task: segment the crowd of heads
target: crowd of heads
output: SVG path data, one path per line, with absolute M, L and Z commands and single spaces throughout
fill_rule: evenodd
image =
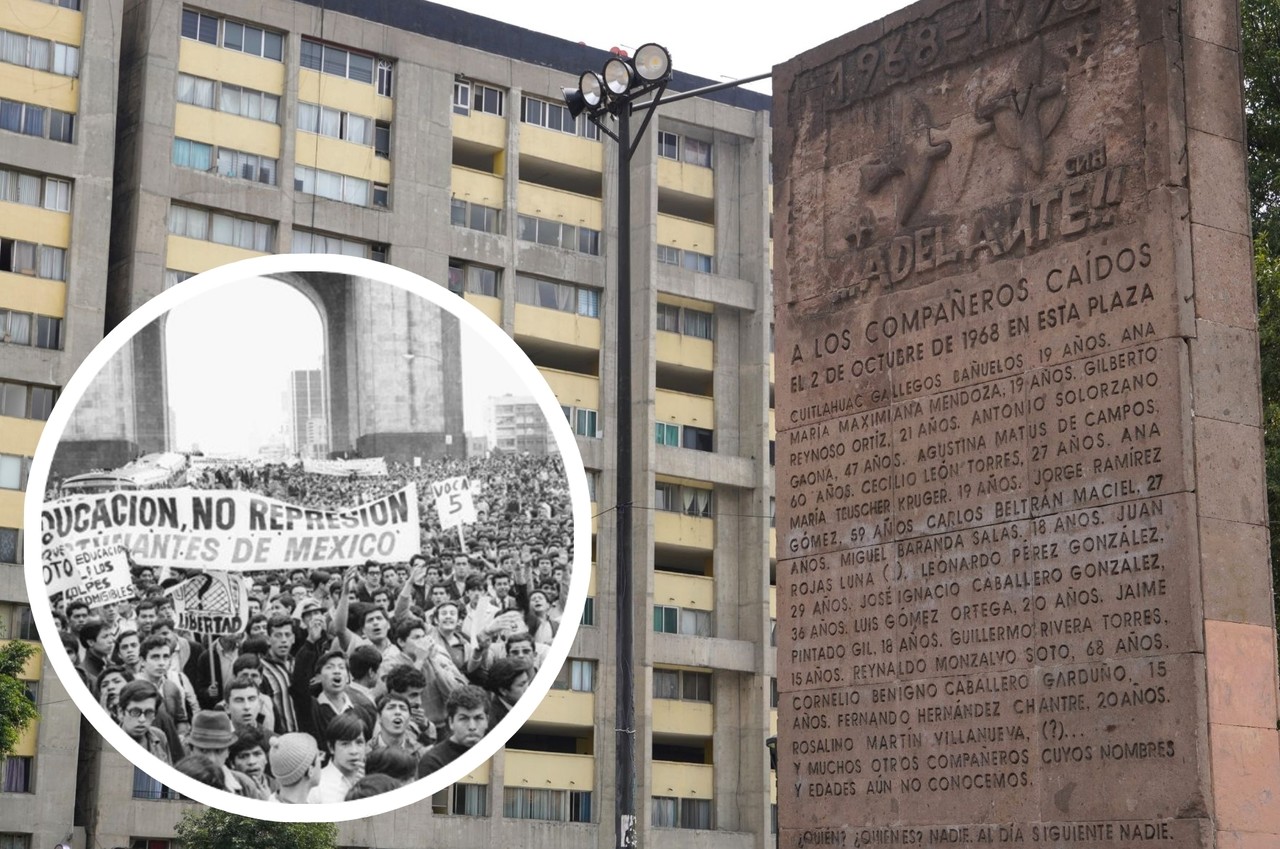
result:
M 522 697 L 560 626 L 571 571 L 573 524 L 567 484 L 560 458 L 497 455 L 469 460 L 444 460 L 418 467 L 392 465 L 387 476 L 361 478 L 311 474 L 286 466 L 232 465 L 207 468 L 190 482 L 200 488 L 245 489 L 311 507 L 348 507 L 389 494 L 413 481 L 428 494 L 430 481 L 463 474 L 478 482 L 477 521 L 459 532 L 442 529 L 424 502 L 421 550 L 406 562 L 375 562 L 327 568 L 274 569 L 241 573 L 249 601 L 238 632 L 214 635 L 185 631 L 172 587 L 194 574 L 173 564 L 132 564 L 133 600 L 95 607 L 57 594 L 51 599 L 66 650 L 101 706 L 137 744 L 191 778 L 237 795 L 286 803 L 335 802 L 381 794 L 431 774 L 476 744 Z

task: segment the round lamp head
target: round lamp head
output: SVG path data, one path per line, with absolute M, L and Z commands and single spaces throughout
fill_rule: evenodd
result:
M 582 74 L 579 80 L 579 90 L 587 107 L 593 109 L 597 107 L 602 103 L 604 96 L 604 84 L 599 75 L 589 71 Z
M 671 59 L 668 51 L 663 47 L 655 43 L 648 43 L 640 47 L 636 52 L 633 60 L 637 76 L 647 82 L 655 82 L 668 76 L 671 71 Z
M 603 74 L 603 82 L 608 91 L 616 96 L 622 95 L 629 89 L 631 82 L 631 70 L 626 61 L 616 57 L 609 60 L 604 67 Z

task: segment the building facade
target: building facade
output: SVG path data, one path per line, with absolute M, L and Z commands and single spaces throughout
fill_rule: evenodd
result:
M 79 75 L 55 80 L 79 96 L 72 140 L 60 144 L 1 125 L 0 167 L 53 181 L 56 244 L 67 252 L 63 281 L 12 268 L 0 271 L 0 308 L 63 320 L 57 346 L 5 342 L 0 380 L 25 388 L 24 416 L 0 416 L 0 464 L 17 457 L 15 486 L 0 473 L 0 557 L 18 564 L 23 474 L 38 437 L 45 388 L 54 394 L 104 331 L 163 289 L 224 262 L 271 252 L 337 252 L 386 261 L 446 285 L 489 316 L 520 344 L 552 386 L 575 433 L 592 484 L 594 574 L 585 621 L 556 688 L 502 753 L 432 802 L 341 827 L 339 843 L 350 846 L 483 845 L 606 847 L 615 843 L 615 513 L 616 416 L 634 421 L 635 524 L 633 538 L 636 807 L 640 845 L 671 839 L 683 846 L 763 848 L 771 844 L 773 782 L 764 741 L 773 731 L 772 471 L 769 99 L 737 90 L 663 106 L 633 157 L 632 210 L 633 256 L 633 403 L 626 411 L 615 404 L 617 149 L 583 118 L 571 118 L 559 93 L 583 70 L 601 68 L 609 53 L 417 0 L 373 4 L 230 0 L 211 8 L 150 0 L 84 0 L 80 11 L 33 0 L 0 0 L 0 30 L 56 18 L 66 46 L 82 44 Z M 34 778 L 25 791 L 47 810 L 40 833 L 0 794 L 0 848 L 51 846 L 70 832 L 76 847 L 166 846 L 186 806 L 87 731 L 52 676 L 45 675 L 42 726 L 32 735 Z M 34 213 L 4 198 L 0 236 L 43 246 L 25 227 Z M 55 71 L 20 68 L 31 102 L 67 111 L 68 99 L 45 103 Z M 24 605 L 20 568 L 12 566 L 0 583 L 0 604 Z M 138 401 L 137 421 L 163 414 L 163 396 Z M 71 211 L 58 211 L 60 181 L 70 183 Z M 687 90 L 709 83 L 680 75 L 675 87 Z M 34 301 L 30 285 L 58 290 Z

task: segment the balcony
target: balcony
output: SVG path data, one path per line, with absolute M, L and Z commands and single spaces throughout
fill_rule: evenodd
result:
M 662 157 L 658 157 L 658 185 L 660 189 L 669 189 L 684 195 L 710 199 L 714 197 L 714 172 L 711 168 Z
M 298 73 L 298 100 L 320 104 L 370 117 L 383 121 L 392 121 L 394 109 L 392 98 L 378 95 L 374 85 L 319 72 L 308 68 L 299 68 Z M 242 56 L 232 51 L 221 50 L 238 60 Z M 276 67 L 282 70 L 282 63 L 273 63 Z
M 580 791 L 589 791 L 593 789 L 595 756 L 591 755 L 566 754 L 524 750 L 508 748 L 505 752 L 504 785 L 510 787 L 527 787 L 533 789 L 560 789 Z
M 603 210 L 600 198 L 521 181 L 517 191 L 517 209 L 522 214 L 544 219 L 555 220 L 598 231 L 602 230 Z
M 453 165 L 451 169 L 451 190 L 453 197 L 487 207 L 499 209 L 505 208 L 505 188 L 503 178 L 491 173 Z
M 712 703 L 658 698 L 653 698 L 651 702 L 654 733 L 659 733 L 676 736 L 691 736 L 705 738 L 710 738 L 714 732 L 714 708 Z M 658 762 L 655 762 L 655 793 L 659 795 L 670 795 L 657 792 L 658 782 L 656 776 Z M 678 764 L 682 767 L 691 766 L 686 764 Z
M 79 79 L 45 71 L 41 71 L 6 63 L 0 63 L 0 90 L 11 96 L 15 95 L 25 102 L 73 114 L 77 114 L 78 102 Z M 40 37 L 46 37 L 42 32 Z
M 655 540 L 657 544 L 710 551 L 714 549 L 714 519 L 658 510 L 653 512 L 655 527 Z
M 656 240 L 659 245 L 664 245 L 711 256 L 715 256 L 715 228 L 711 225 L 688 219 L 659 213 L 657 217 L 656 230 Z
M 472 110 L 466 115 L 454 113 L 452 119 L 452 133 L 455 143 L 460 140 L 494 150 L 504 150 L 507 145 L 507 120 L 501 116 Z
M 169 235 L 167 241 L 165 267 L 176 270 L 197 273 L 238 260 L 266 255 L 261 252 L 184 237 Z
M 71 231 L 71 214 L 12 202 L 0 202 L 0 221 L 3 221 L 3 234 L 5 238 L 31 242 L 48 246 L 66 248 L 70 247 Z
M 529 721 L 562 728 L 573 727 L 594 727 L 594 693 L 554 689 L 549 691 L 530 717 Z
M 655 569 L 653 599 L 655 604 L 667 605 L 711 611 L 715 609 L 715 591 L 714 578 L 697 575 L 691 575 L 664 571 Z
M 714 344 L 713 340 L 666 331 L 658 331 L 656 335 L 656 355 L 658 363 L 701 371 L 712 371 L 714 362 Z
M 567 165 L 577 169 L 587 169 L 598 172 L 603 170 L 603 143 L 596 141 L 523 122 L 520 126 L 520 155 Z
M 514 333 L 522 347 L 527 347 L 524 337 L 539 340 L 536 349 L 572 347 L 598 353 L 601 343 L 601 324 L 598 318 L 520 303 L 515 303 Z
M 652 764 L 651 781 L 651 795 L 658 796 L 710 799 L 714 798 L 714 766 L 707 764 L 694 764 L 654 760 Z
M 296 164 L 347 175 L 386 185 L 391 181 L 391 160 L 377 155 L 371 145 L 365 145 L 308 132 L 297 132 L 295 144 L 295 160 Z M 261 124 L 262 122 L 248 121 L 252 124 Z M 255 152 L 249 148 L 240 148 Z
M 600 410 L 599 381 L 596 377 L 561 370 L 539 367 L 539 370 L 558 399 L 562 406 L 578 407 L 595 410 Z

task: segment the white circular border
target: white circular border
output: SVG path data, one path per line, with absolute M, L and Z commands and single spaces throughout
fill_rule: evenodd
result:
M 154 297 L 129 315 L 96 346 L 66 384 L 42 432 L 30 470 L 24 504 L 26 582 L 29 602 L 46 652 L 65 689 L 101 735 L 136 766 L 168 786 L 201 803 L 244 816 L 283 822 L 339 822 L 384 814 L 432 796 L 482 766 L 522 726 L 545 697 L 566 660 L 581 620 L 590 578 L 590 504 L 585 470 L 576 440 L 549 385 L 519 346 L 475 306 L 419 275 L 391 265 L 355 257 L 321 254 L 284 254 L 237 261 L 199 274 Z M 437 772 L 392 791 L 363 799 L 333 804 L 290 804 L 249 799 L 213 788 L 179 772 L 142 748 L 106 713 L 80 678 L 60 639 L 42 576 L 41 507 L 54 453 L 73 409 L 107 361 L 147 325 L 175 307 L 226 284 L 251 278 L 299 271 L 340 273 L 400 287 L 453 314 L 505 358 L 530 389 L 550 425 L 564 464 L 573 507 L 574 549 L 570 587 L 559 628 L 538 673 L 510 712 L 473 747 Z

